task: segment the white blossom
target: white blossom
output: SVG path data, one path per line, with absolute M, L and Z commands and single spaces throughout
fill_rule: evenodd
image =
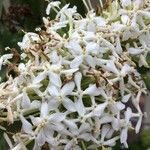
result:
M 22 129 L 18 129 L 18 133 L 13 133 L 14 145 L 7 139 L 12 149 L 26 149 L 25 144 L 34 141 L 33 150 L 39 150 L 46 144 L 52 150 L 59 150 L 82 149 L 81 145 L 85 144 L 86 148 L 91 149 L 107 148 L 110 149 L 115 145 L 118 140 L 128 149 L 128 133 L 130 128 L 134 129 L 137 134 L 140 130 L 144 115 L 140 107 L 140 100 L 142 95 L 146 93 L 146 87 L 138 70 L 138 68 L 143 66 L 149 68 L 147 57 L 149 53 L 150 42 L 149 21 L 150 16 L 149 9 L 150 5 L 146 4 L 146 1 L 138 0 L 121 0 L 112 2 L 111 9 L 107 10 L 103 9 L 103 13 L 97 14 L 92 10 L 88 10 L 87 14 L 84 17 L 78 14 L 76 6 L 72 7 L 68 4 L 62 6 L 60 1 L 49 2 L 45 13 L 50 16 L 52 8 L 55 12 L 55 18 L 51 20 L 48 16 L 43 18 L 45 29 L 36 30 L 36 33 L 32 32 L 25 33 L 24 37 L 18 44 L 22 52 L 21 56 L 22 61 L 15 64 L 9 60 L 13 58 L 13 54 L 6 54 L 0 57 L 0 71 L 3 65 L 10 65 L 16 74 L 12 76 L 11 72 L 8 72 L 7 79 L 0 84 L 0 101 L 1 119 L 9 123 L 16 125 L 19 120 L 22 124 Z M 128 103 L 133 103 L 134 111 Z M 137 119 L 137 123 L 133 123 L 133 118 Z M 135 63 L 134 57 L 137 58 Z

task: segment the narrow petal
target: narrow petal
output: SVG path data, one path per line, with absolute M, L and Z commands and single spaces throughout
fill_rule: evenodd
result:
M 74 77 L 75 83 L 77 87 L 78 91 L 82 90 L 81 89 L 81 84 L 82 74 L 79 72 L 77 72 Z
M 90 141 L 91 139 L 91 134 L 87 133 L 84 133 L 80 135 L 77 137 L 86 141 Z
M 64 120 L 66 116 L 66 114 L 64 113 L 55 113 L 53 114 L 52 114 L 49 116 L 49 120 L 55 122 L 60 122 Z
M 48 105 L 50 110 L 56 110 L 58 107 L 60 103 L 57 99 L 51 99 L 53 100 L 49 100 Z
M 105 107 L 106 109 L 107 103 L 108 102 L 104 102 L 106 103 L 100 104 L 93 110 L 93 115 L 96 116 L 101 116 L 103 114 Z
M 47 116 L 49 112 L 48 104 L 45 100 L 43 103 L 42 101 L 41 110 L 40 116 L 44 118 L 45 117 Z
M 73 147 L 74 141 L 75 140 L 72 140 L 68 142 L 65 147 L 64 150 L 69 150 Z
M 78 135 L 79 134 L 77 125 L 75 124 L 76 123 L 70 120 L 65 119 L 64 122 L 67 126 L 71 132 L 72 133 L 75 135 Z
M 42 129 L 41 129 L 37 136 L 37 142 L 39 146 L 43 146 L 45 144 L 46 140 L 46 138 L 44 134 Z
M 63 105 L 67 110 L 71 112 L 75 112 L 76 110 L 76 108 L 74 102 L 72 102 L 69 98 L 65 98 L 63 101 Z
M 91 55 L 87 55 L 85 59 L 86 59 L 86 61 L 90 67 L 95 68 L 96 64 L 95 60 Z
M 117 137 L 115 137 L 111 139 L 104 142 L 103 141 L 103 145 L 110 146 L 112 147 L 116 145 L 116 141 L 120 138 Z
M 79 67 L 83 61 L 83 56 L 82 55 L 77 57 L 71 62 L 70 67 L 74 69 L 75 68 L 79 68 Z
M 125 117 L 126 123 L 130 123 L 129 122 L 132 116 L 132 112 L 131 108 L 128 107 L 124 114 L 125 114 Z
M 79 132 L 82 133 L 87 132 L 91 130 L 91 127 L 89 123 L 82 123 L 79 129 Z
M 124 96 L 123 97 L 121 101 L 125 103 L 127 103 L 131 96 L 131 92 L 130 94 L 128 94 Z
M 55 87 L 57 86 L 50 85 L 50 87 L 49 85 L 47 89 L 49 93 L 51 96 L 59 96 L 60 94 L 57 88 Z
M 45 72 L 43 72 L 41 73 L 33 79 L 33 84 L 35 84 L 39 83 L 46 78 L 47 73 Z
M 23 96 L 21 104 L 23 108 L 30 108 L 31 103 L 29 98 L 26 92 L 24 90 L 23 92 Z
M 52 84 L 57 85 L 55 86 L 61 87 L 62 83 L 60 77 L 60 75 L 52 72 L 49 73 L 49 78 Z
M 93 55 L 97 55 L 100 49 L 100 47 L 97 43 L 91 42 L 87 44 L 86 49 L 88 53 Z
M 110 125 L 103 125 L 102 129 L 101 130 L 101 142 L 103 142 L 105 138 L 106 135 L 110 129 Z
M 128 49 L 128 52 L 133 55 L 138 55 L 142 53 L 144 51 L 142 49 L 136 48 L 131 47 L 131 48 Z
M 94 85 L 90 85 L 83 93 L 85 95 L 97 96 L 100 95 L 100 90 L 96 87 L 95 83 Z
M 142 120 L 143 116 L 141 114 L 140 116 L 137 123 L 135 128 L 136 134 L 139 133 L 142 123 Z
M 121 131 L 120 140 L 121 143 L 126 143 L 127 139 L 127 128 L 123 128 Z
M 86 112 L 85 106 L 84 105 L 82 99 L 79 99 L 75 101 L 75 103 L 76 109 L 78 113 L 80 116 L 84 116 Z
M 20 118 L 22 122 L 22 128 L 24 132 L 28 134 L 32 134 L 33 133 L 32 130 L 32 125 L 22 116 L 20 116 Z
M 74 82 L 70 82 L 66 84 L 62 87 L 61 91 L 62 95 L 70 95 L 72 92 L 75 86 Z

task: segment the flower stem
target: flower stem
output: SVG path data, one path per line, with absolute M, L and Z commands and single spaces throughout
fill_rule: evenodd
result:
M 103 4 L 102 0 L 99 0 L 100 6 L 102 8 L 103 8 Z
M 88 12 L 89 10 L 89 8 L 87 4 L 86 0 L 82 0 L 87 10 Z
M 87 150 L 86 146 L 84 142 L 84 141 L 81 142 L 83 150 Z
M 91 10 L 93 9 L 91 2 L 91 0 L 88 0 L 88 3 Z

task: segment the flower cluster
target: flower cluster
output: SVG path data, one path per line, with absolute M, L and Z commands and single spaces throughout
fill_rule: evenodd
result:
M 146 0 L 122 0 L 119 3 L 117 0 L 112 2 L 111 6 L 107 9 L 103 9 L 100 15 L 98 15 L 86 5 L 89 10 L 84 18 L 77 12 L 77 7 L 70 8 L 68 4 L 60 9 L 60 1 L 50 2 L 46 10 L 48 16 L 52 11 L 56 11 L 55 19 L 51 20 L 49 16 L 43 18 L 45 29 L 37 28 L 35 33 L 25 33 L 22 42 L 17 42 L 22 51 L 21 57 L 22 61 L 17 66 L 18 75 L 15 78 L 10 75 L 8 80 L 0 84 L 0 109 L 3 115 L 0 119 L 11 124 L 16 124 L 18 120 L 21 120 L 22 126 L 20 130 L 11 137 L 7 131 L 4 135 L 9 145 L 13 150 L 24 149 L 29 142 L 34 141 L 34 150 L 38 150 L 44 145 L 48 146 L 51 150 L 68 150 L 75 149 L 79 150 L 82 148 L 95 149 L 100 147 L 107 148 L 114 146 L 118 139 L 126 148 L 128 147 L 127 140 L 128 130 L 133 129 L 137 134 L 140 129 L 143 116 L 139 103 L 142 93 L 146 94 L 146 88 L 140 74 L 138 73 L 137 68 L 142 66 L 149 67 L 146 58 L 150 51 L 150 3 Z M 8 60 L 14 56 L 10 54 L 6 54 L 0 58 L 0 67 L 12 63 Z M 131 121 L 136 118 L 137 120 L 136 124 Z M 13 138 L 15 144 L 11 142 L 10 138 Z

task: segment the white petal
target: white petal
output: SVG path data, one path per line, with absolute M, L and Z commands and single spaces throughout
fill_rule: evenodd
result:
M 76 108 L 74 102 L 69 99 L 70 98 L 66 98 L 64 99 L 63 100 L 63 105 L 67 110 L 71 112 L 75 112 L 76 110 Z
M 90 141 L 91 139 L 91 134 L 87 133 L 84 133 L 80 135 L 77 137 L 86 141 Z
M 100 95 L 100 92 L 98 88 L 97 88 L 95 84 L 94 85 L 90 85 L 83 93 L 85 95 L 97 96 Z
M 33 125 L 37 126 L 43 121 L 42 118 L 38 117 L 30 116 L 30 118 L 32 122 Z
M 92 56 L 88 55 L 86 57 L 86 61 L 90 67 L 95 68 L 96 64 L 95 60 Z
M 131 108 L 128 107 L 124 114 L 125 114 L 125 117 L 126 123 L 130 123 L 129 122 L 132 116 L 132 112 Z
M 143 66 L 147 68 L 149 68 L 149 64 L 148 64 L 145 56 L 141 55 L 140 54 L 139 67 Z
M 103 114 L 105 107 L 106 109 L 107 103 L 108 102 L 104 102 L 106 103 L 100 104 L 93 110 L 93 115 L 96 116 L 101 116 Z
M 48 105 L 50 110 L 54 110 L 57 109 L 60 103 L 57 99 L 51 99 L 53 100 L 49 100 Z
M 46 72 L 43 72 L 41 73 L 33 79 L 33 84 L 35 84 L 39 83 L 46 78 L 46 74 L 47 76 Z
M 120 140 L 121 143 L 126 143 L 127 139 L 127 128 L 123 128 L 121 131 Z
M 114 132 L 115 131 L 111 128 L 107 134 L 106 137 L 108 139 L 112 138 Z
M 41 106 L 41 102 L 37 100 L 33 100 L 35 101 L 32 101 L 31 106 L 31 108 L 40 108 Z
M 23 92 L 23 96 L 21 104 L 23 108 L 30 108 L 30 104 L 31 104 L 30 100 L 26 92 L 24 90 Z
M 82 74 L 79 72 L 77 72 L 74 77 L 75 83 L 77 87 L 78 91 L 82 90 L 81 89 L 81 84 Z
M 112 121 L 112 117 L 110 116 L 103 116 L 100 120 L 101 124 L 111 123 L 110 122 Z
M 105 138 L 106 135 L 110 129 L 110 125 L 103 125 L 102 129 L 101 130 L 101 142 L 103 142 Z
M 47 89 L 51 96 L 59 96 L 60 94 L 58 90 L 55 86 L 51 85 L 50 87 L 49 85 Z
M 68 128 L 69 126 L 69 129 L 73 135 L 78 135 L 78 128 L 76 124 L 74 124 L 76 123 L 70 120 L 65 119 L 64 122 L 67 126 Z
M 128 94 L 124 96 L 123 97 L 121 101 L 125 103 L 127 103 L 131 96 L 131 92 L 130 94 Z
M 118 140 L 118 137 L 114 137 L 116 138 L 113 138 L 107 141 L 103 142 L 103 145 L 110 146 L 112 147 L 116 145 L 116 141 Z
M 78 42 L 74 41 L 72 41 L 66 45 L 66 49 L 67 47 L 70 51 L 71 49 L 71 51 L 73 54 L 74 55 L 82 55 L 82 49 Z
M 150 12 L 148 11 L 140 11 L 141 14 L 148 19 L 150 19 Z
M 61 72 L 62 74 L 71 75 L 79 70 L 80 69 L 76 68 L 74 69 L 62 70 Z
M 91 21 L 87 23 L 87 31 L 90 32 L 95 32 L 96 30 L 96 24 L 92 21 Z
M 74 89 L 75 85 L 74 82 L 70 82 L 66 84 L 62 87 L 61 92 L 62 95 L 70 95 Z
M 121 46 L 120 38 L 118 36 L 116 39 L 116 47 L 115 51 L 119 54 L 121 54 L 123 50 Z
M 113 61 L 111 60 L 109 60 L 106 65 L 106 68 L 107 70 L 115 73 L 118 74 L 118 71 Z
M 68 142 L 64 149 L 65 150 L 69 150 L 73 147 L 74 141 L 75 140 L 72 140 Z
M 42 117 L 45 117 L 49 114 L 49 110 L 48 105 L 46 101 L 45 101 L 43 103 L 42 101 L 41 110 L 40 116 Z
M 32 130 L 32 125 L 22 116 L 20 116 L 20 118 L 22 122 L 22 128 L 25 133 L 32 134 L 33 133 Z
M 131 4 L 131 0 L 122 0 L 122 6 L 125 7 L 132 5 Z
M 80 116 L 84 116 L 86 112 L 85 106 L 84 105 L 82 99 L 79 99 L 75 101 L 75 103 L 76 109 L 78 113 Z
M 94 20 L 96 22 L 97 26 L 105 26 L 106 24 L 106 20 L 103 18 L 99 16 L 97 17 L 95 17 Z
M 61 76 L 55 73 L 51 72 L 49 74 L 49 78 L 52 84 L 57 85 L 55 86 L 61 87 L 62 83 L 60 77 Z
M 141 127 L 142 121 L 142 115 L 140 115 L 140 116 L 137 123 L 135 128 L 136 134 L 139 133 Z
M 82 123 L 79 129 L 79 132 L 82 133 L 87 132 L 91 130 L 91 128 L 90 124 L 86 123 Z
M 114 117 L 113 116 L 113 120 L 111 124 L 112 124 L 112 126 L 115 131 L 118 131 L 120 127 L 119 120 Z
M 97 43 L 91 42 L 89 43 L 88 43 L 86 47 L 86 51 L 90 54 L 95 55 L 97 55 L 100 49 L 100 47 Z
M 58 7 L 59 9 L 60 2 L 58 1 L 54 2 L 50 2 L 47 7 L 46 10 L 46 14 L 49 15 L 52 7 Z
M 128 52 L 133 55 L 138 55 L 142 53 L 144 51 L 142 49 L 136 48 L 131 47 L 131 48 L 128 49 Z
M 118 103 L 117 101 L 116 106 L 118 110 L 122 110 L 126 107 L 125 106 L 123 103 L 119 102 Z
M 126 23 L 127 25 L 130 19 L 127 15 L 122 15 L 121 18 L 122 23 L 126 25 Z
M 45 144 L 46 140 L 46 138 L 43 132 L 43 129 L 41 129 L 37 136 L 37 142 L 39 146 L 41 146 Z
M 13 55 L 14 54 L 6 54 L 1 57 L 0 58 L 0 71 L 1 69 L 3 64 L 5 64 L 8 59 L 12 59 Z
M 73 68 L 78 68 L 81 64 L 83 61 L 83 56 L 82 55 L 77 57 L 71 62 L 70 67 Z
M 53 122 L 60 122 L 64 120 L 66 116 L 64 113 L 53 113 L 55 114 L 51 114 L 49 117 L 49 120 Z
M 46 14 L 49 15 L 51 10 L 51 5 L 49 3 L 46 9 Z
M 36 139 L 35 141 L 35 143 L 33 149 L 34 150 L 41 150 L 41 148 L 38 144 Z M 17 150 L 18 150 L 18 149 L 17 148 Z

